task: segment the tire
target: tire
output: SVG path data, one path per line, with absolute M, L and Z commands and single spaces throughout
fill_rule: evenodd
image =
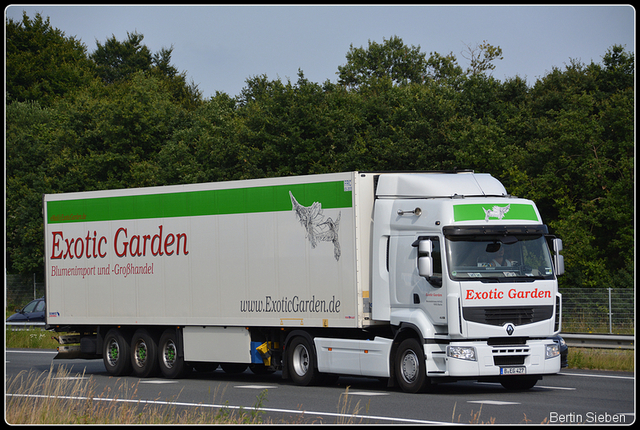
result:
M 423 348 L 421 344 L 415 339 L 411 338 L 402 341 L 397 351 L 395 362 L 396 377 L 398 384 L 404 392 L 413 393 L 421 392 L 426 388 L 428 381 L 426 374 L 426 366 Z
M 108 373 L 112 376 L 125 376 L 131 373 L 130 348 L 128 340 L 119 329 L 110 329 L 104 338 L 103 347 L 103 363 Z
M 182 377 L 186 372 L 186 367 L 184 361 L 184 357 L 179 345 L 175 329 L 167 329 L 162 334 L 158 343 L 158 366 L 161 373 L 165 378 L 173 379 Z
M 534 387 L 538 380 L 537 378 L 525 377 L 506 377 L 505 379 L 500 381 L 501 385 L 506 389 L 510 391 L 521 391 L 528 390 Z
M 311 343 L 305 337 L 299 336 L 292 340 L 287 350 L 289 371 L 290 376 L 294 383 L 298 385 L 305 386 L 316 384 L 319 379 L 319 373 L 317 368 L 315 352 Z
M 156 339 L 145 329 L 137 329 L 131 340 L 131 346 L 130 350 L 131 358 L 131 365 L 136 376 L 143 378 L 157 375 L 159 370 L 158 361 L 158 351 Z

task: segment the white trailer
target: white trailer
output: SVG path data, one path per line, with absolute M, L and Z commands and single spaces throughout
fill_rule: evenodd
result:
M 78 334 L 60 337 L 59 357 L 101 358 L 111 375 L 135 374 L 142 377 L 158 374 L 175 379 L 186 371 L 216 368 L 220 364 L 228 373 L 250 369 L 256 373 L 277 371 L 304 386 L 344 374 L 385 378 L 409 392 L 419 391 L 434 383 L 462 379 L 497 380 L 508 388 L 528 388 L 544 375 L 557 373 L 560 368 L 559 346 L 550 337 L 560 331 L 561 298 L 555 277 L 563 272 L 560 240 L 549 235 L 533 202 L 509 196 L 501 183 L 489 175 L 464 172 L 359 172 L 50 195 L 44 195 L 47 325 L 52 330 Z

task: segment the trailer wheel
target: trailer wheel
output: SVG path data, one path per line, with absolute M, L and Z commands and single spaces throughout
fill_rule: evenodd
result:
M 319 373 L 316 368 L 316 359 L 313 347 L 307 339 L 299 335 L 292 340 L 288 348 L 288 362 L 291 379 L 298 385 L 306 386 L 315 384 L 319 377 Z
M 142 378 L 156 375 L 158 371 L 158 363 L 157 342 L 149 333 L 146 329 L 138 329 L 134 334 L 131 341 L 131 362 L 134 372 L 137 376 Z
M 404 392 L 415 393 L 422 391 L 425 387 L 427 382 L 425 357 L 423 349 L 418 341 L 412 338 L 403 340 L 398 349 L 395 362 L 396 370 L 396 376 L 398 383 Z
M 131 371 L 131 367 L 129 345 L 128 339 L 126 339 L 121 331 L 117 329 L 110 329 L 104 338 L 103 347 L 103 362 L 108 373 L 113 376 L 121 376 L 128 375 Z
M 177 338 L 175 329 L 166 329 L 162 335 L 158 344 L 158 364 L 161 372 L 164 377 L 172 379 L 181 377 L 185 373 L 186 367 L 184 363 L 184 358 L 182 353 L 179 349 L 179 344 Z

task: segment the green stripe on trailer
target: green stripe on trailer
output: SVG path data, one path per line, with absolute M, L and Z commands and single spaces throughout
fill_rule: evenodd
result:
M 465 221 L 478 221 L 513 220 L 540 221 L 533 206 L 528 204 L 502 204 L 489 203 L 485 204 L 466 204 L 454 205 L 454 222 Z
M 47 201 L 48 223 L 64 223 L 123 220 L 233 214 L 287 211 L 293 210 L 289 191 L 301 205 L 308 206 L 320 201 L 323 209 L 352 207 L 352 191 L 344 191 L 344 181 L 329 182 L 243 188 L 209 190 L 139 195 L 105 197 L 55 201 Z

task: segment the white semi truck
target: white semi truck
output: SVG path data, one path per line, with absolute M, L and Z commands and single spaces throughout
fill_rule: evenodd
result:
M 544 376 L 560 371 L 559 346 L 551 337 L 561 330 L 561 299 L 556 278 L 563 272 L 562 241 L 548 234 L 534 202 L 508 195 L 502 183 L 488 174 L 465 172 L 358 172 L 49 195 L 44 196 L 47 328 L 70 335 L 60 335 L 59 357 L 100 358 L 111 375 L 180 377 L 185 372 L 221 367 L 228 372 L 281 372 L 300 386 L 335 379 L 337 374 L 384 378 L 408 392 L 418 392 L 436 383 L 467 379 L 499 381 L 508 389 L 528 389 Z

